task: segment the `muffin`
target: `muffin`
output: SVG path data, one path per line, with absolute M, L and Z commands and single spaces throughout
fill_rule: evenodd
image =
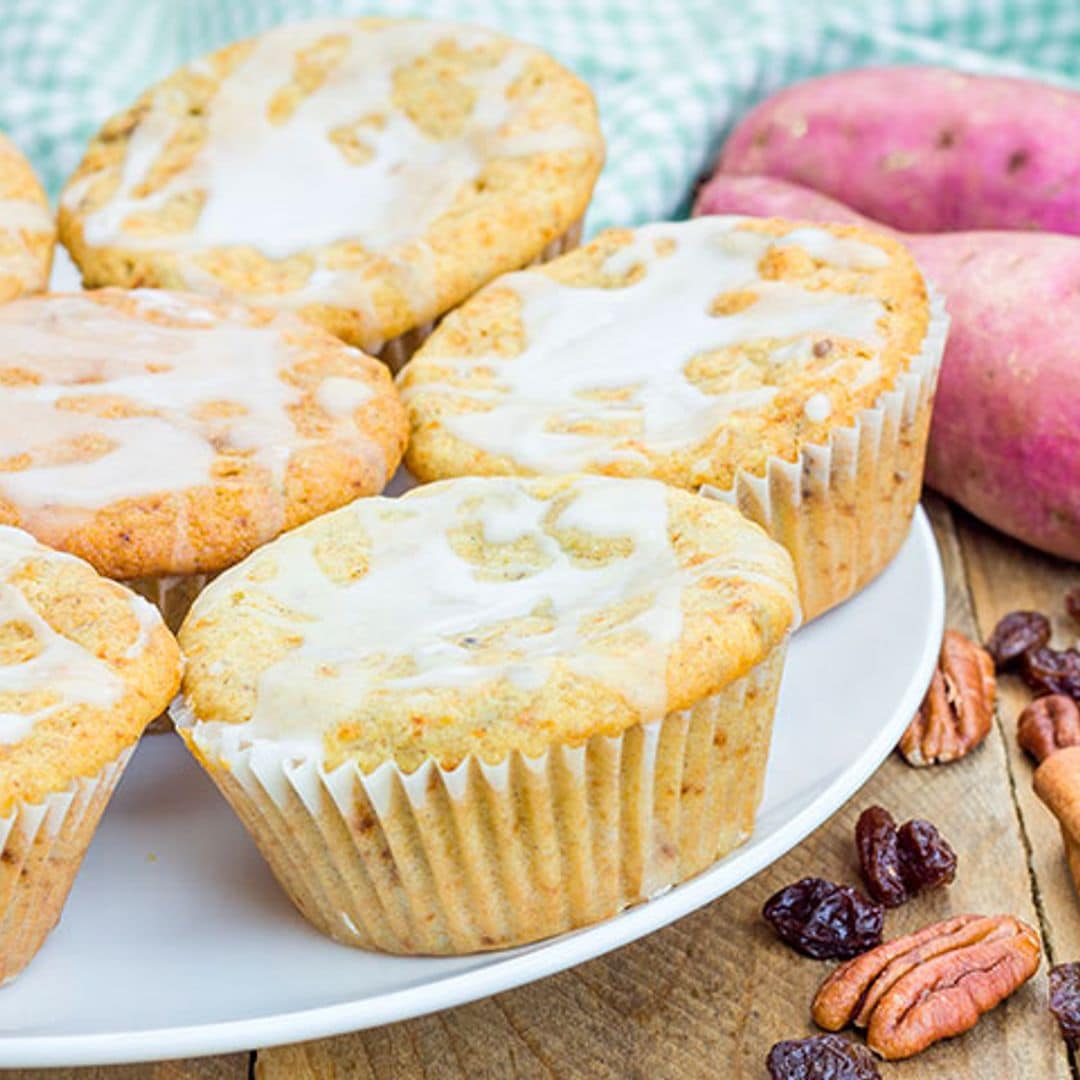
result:
M 89 285 L 144 285 L 188 289 L 301 312 L 347 341 L 398 365 L 440 316 L 492 278 L 573 245 L 604 156 L 593 96 L 583 83 L 541 51 L 485 29 L 423 20 L 364 18 L 330 19 L 280 27 L 197 60 L 146 92 L 133 107 L 106 122 L 61 197 L 60 233 Z
M 404 371 L 399 382 L 412 430 L 407 465 L 421 481 L 476 474 L 529 475 L 575 471 L 647 477 L 730 501 L 788 548 L 795 562 L 804 617 L 812 618 L 848 597 L 884 568 L 906 536 L 920 486 L 934 388 L 944 339 L 944 314 L 901 243 L 859 228 L 728 217 L 713 217 L 604 232 L 587 246 L 540 268 L 499 278 L 444 321 Z
M 0 132 L 0 303 L 43 290 L 49 277 L 56 236 L 56 228 L 45 194 L 30 165 L 11 141 Z
M 0 308 L 0 523 L 23 527 L 45 543 L 87 559 L 103 575 L 125 581 L 158 602 L 175 628 L 204 578 L 237 561 L 279 533 L 360 496 L 380 492 L 400 461 L 406 432 L 404 415 L 384 366 L 296 316 L 165 291 L 108 289 L 84 294 L 55 294 L 15 301 Z
M 173 713 L 179 733 L 231 803 L 299 910 L 320 930 L 343 943 L 397 953 L 461 953 L 520 944 L 597 921 L 708 867 L 749 835 L 760 796 L 786 642 L 797 608 L 788 554 L 730 507 L 648 480 L 561 478 L 462 478 L 415 489 L 399 499 L 364 499 L 289 533 L 222 575 L 199 596 L 180 632 L 187 674 Z
M 50 550 L 19 529 L 0 527 L 0 846 L 0 983 L 13 979 L 33 957 L 57 921 L 101 815 L 145 725 L 163 709 L 179 686 L 180 661 L 176 644 L 155 608 L 122 586 L 102 578 L 84 561 Z

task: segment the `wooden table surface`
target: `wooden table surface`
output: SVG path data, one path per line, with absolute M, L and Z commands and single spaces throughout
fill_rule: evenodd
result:
M 764 1058 L 773 1042 L 812 1033 L 808 1004 L 831 964 L 801 958 L 779 943 L 758 915 L 763 902 L 776 888 L 809 874 L 852 883 L 859 881 L 851 837 L 859 810 L 877 801 L 901 820 L 920 815 L 935 822 L 958 850 L 959 870 L 956 882 L 887 914 L 889 937 L 959 912 L 1013 913 L 1041 930 L 1045 960 L 1037 977 L 969 1034 L 933 1048 L 908 1063 L 880 1066 L 883 1078 L 1069 1078 L 1078 1075 L 1046 1009 L 1048 965 L 1080 957 L 1080 905 L 1065 866 L 1057 823 L 1031 793 L 1031 766 L 1015 745 L 1015 719 L 1028 696 L 1017 679 L 1002 677 L 997 723 L 980 750 L 957 764 L 916 770 L 894 754 L 844 808 L 788 855 L 730 894 L 643 940 L 538 983 L 432 1016 L 317 1042 L 190 1061 L 89 1069 L 12 1071 L 6 1075 L 30 1080 L 232 1080 L 254 1075 L 262 1080 L 310 1080 L 387 1077 L 415 1080 L 503 1077 L 560 1078 L 765 1077 Z M 1061 642 L 1076 636 L 1061 611 L 1064 590 L 1080 583 L 1080 567 L 1043 557 L 993 532 L 932 495 L 925 500 L 940 545 L 948 586 L 948 624 L 983 640 L 1002 613 L 1027 606 L 1052 613 Z

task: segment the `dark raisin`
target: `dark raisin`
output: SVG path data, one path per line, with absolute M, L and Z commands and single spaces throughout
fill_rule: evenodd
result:
M 921 819 L 913 819 L 898 828 L 891 814 L 881 806 L 871 806 L 860 815 L 856 827 L 856 844 L 863 878 L 872 897 L 887 907 L 897 907 L 922 890 L 950 883 L 955 877 L 957 861 L 954 851 L 933 824 Z
M 1057 965 L 1051 969 L 1049 976 L 1049 1008 L 1057 1020 L 1063 1037 L 1075 1048 L 1080 1042 L 1080 963 L 1073 962 Z
M 903 880 L 911 894 L 951 883 L 955 879 L 957 864 L 957 855 L 935 826 L 924 819 L 913 819 L 901 826 L 898 832 L 897 843 Z
M 864 1046 L 835 1034 L 826 1034 L 798 1040 L 785 1041 L 775 1044 L 768 1054 L 766 1064 L 771 1080 L 880 1080 L 880 1075 L 871 1052 Z
M 1039 695 L 1064 693 L 1080 703 L 1080 653 L 1074 648 L 1058 650 L 1043 646 L 1025 651 L 1020 660 L 1020 673 L 1026 683 Z
M 1015 663 L 1027 650 L 1047 645 L 1051 636 L 1051 624 L 1044 614 L 1033 611 L 1015 611 L 1006 615 L 997 623 L 986 646 L 994 661 L 996 669 L 1000 671 Z
M 910 895 L 903 879 L 897 842 L 898 832 L 896 822 L 888 811 L 879 806 L 871 806 L 860 814 L 856 827 L 856 843 L 862 876 L 872 898 L 889 908 L 904 904 Z
M 782 939 L 802 954 L 816 959 L 851 958 L 881 943 L 885 909 L 854 889 L 817 878 L 805 878 L 778 891 L 764 904 L 763 915 Z
M 1070 617 L 1080 625 L 1080 586 L 1076 586 L 1067 592 L 1065 598 L 1065 608 Z

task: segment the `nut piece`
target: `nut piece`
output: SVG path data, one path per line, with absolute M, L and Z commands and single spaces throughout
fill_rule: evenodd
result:
M 837 1031 L 850 1024 L 867 1029 L 867 1045 L 886 1060 L 906 1059 L 942 1039 L 958 1035 L 973 1027 L 983 1013 L 988 1012 L 1027 981 L 1038 968 L 1041 949 L 1035 930 L 1011 916 L 961 915 L 886 943 L 843 964 L 832 973 L 819 990 L 812 1004 L 813 1021 L 826 1030 Z
M 1017 736 L 1019 744 L 1035 761 L 1040 763 L 1055 752 L 1066 747 L 1080 745 L 1080 708 L 1070 697 L 1060 694 L 1054 694 L 1033 700 L 1021 713 L 1017 723 Z
M 996 686 L 993 661 L 985 650 L 956 631 L 946 630 L 937 667 L 923 704 L 900 740 L 899 749 L 909 764 L 919 766 L 950 762 L 963 757 L 981 743 L 990 730 L 996 697 Z

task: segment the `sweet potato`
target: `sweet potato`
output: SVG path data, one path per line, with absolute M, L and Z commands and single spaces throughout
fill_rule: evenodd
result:
M 794 85 L 759 104 L 737 127 L 721 152 L 719 168 L 728 173 L 768 175 L 809 186 L 891 226 L 913 232 L 1022 228 L 1080 235 L 1080 161 L 1075 136 L 1080 130 L 1080 93 L 1028 80 L 963 74 L 940 68 L 911 67 L 851 70 Z
M 1000 530 L 1054 554 L 1080 561 L 1080 238 L 1055 234 L 978 231 L 936 234 L 901 234 L 931 281 L 945 294 L 952 323 L 936 398 L 927 461 L 926 482 Z M 859 222 L 881 228 L 842 205 L 814 191 L 771 178 L 717 175 L 699 193 L 694 213 L 740 213 L 821 221 Z

